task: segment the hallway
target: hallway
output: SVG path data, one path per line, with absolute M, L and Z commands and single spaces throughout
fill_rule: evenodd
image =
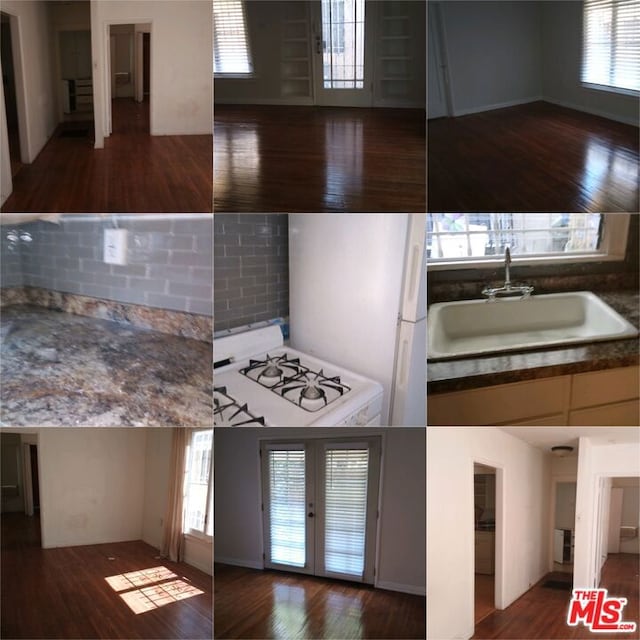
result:
M 585 626 L 570 627 L 566 625 L 566 613 L 571 594 L 569 589 L 550 588 L 543 586 L 548 579 L 554 579 L 555 574 L 549 574 L 506 609 L 501 611 L 496 611 L 476 625 L 474 639 L 481 640 L 502 638 L 515 640 L 542 639 L 558 639 L 567 640 L 593 638 L 594 634 Z M 638 621 L 640 588 L 639 576 L 640 564 L 638 554 L 610 554 L 603 568 L 600 586 L 608 589 L 611 596 L 627 598 L 628 602 L 623 612 L 623 620 L 628 621 Z M 635 633 L 606 633 L 607 640 L 614 640 L 638 638 L 640 635 L 637 629 Z

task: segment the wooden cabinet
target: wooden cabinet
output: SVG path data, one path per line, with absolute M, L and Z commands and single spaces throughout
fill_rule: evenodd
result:
M 456 392 L 428 395 L 427 404 L 428 425 L 462 425 L 597 426 L 637 426 L 640 422 L 640 396 L 639 367 L 635 366 L 547 378 Z
M 483 531 L 475 530 L 475 573 L 491 575 L 495 573 L 495 531 Z

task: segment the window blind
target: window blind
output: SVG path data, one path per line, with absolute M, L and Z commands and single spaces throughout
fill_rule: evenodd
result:
M 369 453 L 367 449 L 340 449 L 326 449 L 325 457 L 325 571 L 362 577 L 364 571 L 367 504 L 367 490 Z
M 214 74 L 252 74 L 252 66 L 248 43 L 245 17 L 243 4 L 241 0 L 213 0 L 213 15 L 214 67 Z
M 584 0 L 583 60 L 582 79 L 584 83 L 606 86 L 631 91 L 640 91 L 640 0 Z
M 306 510 L 305 477 L 305 450 L 269 450 L 269 480 L 270 498 L 269 502 L 270 540 L 270 562 L 300 567 L 304 567 L 306 562 L 305 531 Z

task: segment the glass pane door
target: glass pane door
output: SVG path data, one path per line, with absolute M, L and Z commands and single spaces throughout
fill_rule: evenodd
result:
M 265 531 L 265 564 L 271 567 L 275 566 L 286 567 L 290 570 L 312 573 L 312 527 L 307 527 L 308 514 L 313 512 L 307 510 L 309 462 L 305 445 L 280 445 L 272 444 L 263 448 L 263 487 L 266 491 L 263 504 Z
M 367 506 L 367 489 L 369 454 L 368 449 L 336 449 L 326 448 L 325 453 L 325 472 L 324 565 L 327 572 L 356 576 L 362 578 L 365 562 L 365 549 Z
M 368 14 L 371 8 L 365 0 L 318 0 L 315 28 L 316 46 L 315 75 L 316 103 L 326 105 L 355 106 L 370 106 L 372 99 L 371 85 L 369 69 L 369 26 L 371 20 Z

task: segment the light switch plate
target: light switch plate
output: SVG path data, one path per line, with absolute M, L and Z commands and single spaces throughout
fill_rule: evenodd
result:
M 104 262 L 108 264 L 124 265 L 127 264 L 127 229 L 105 229 L 104 234 Z

